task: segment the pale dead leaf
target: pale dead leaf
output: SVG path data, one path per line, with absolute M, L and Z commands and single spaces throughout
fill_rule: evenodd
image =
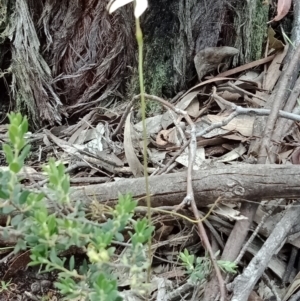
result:
M 294 293 L 300 286 L 300 272 L 298 272 L 298 273 L 294 279 L 294 280 L 289 286 L 287 292 L 282 300 L 283 301 L 287 301 Z
M 180 136 L 176 127 L 169 129 L 168 132 L 167 137 L 166 135 L 168 142 L 169 142 L 177 146 L 180 146 L 182 141 L 181 137 Z
M 182 110 L 185 110 L 190 104 L 197 96 L 197 93 L 198 95 L 199 91 L 194 91 L 192 92 L 191 92 L 185 95 L 176 106 L 176 108 L 178 108 Z
M 291 158 L 291 162 L 294 164 L 300 164 L 300 148 L 296 148 L 296 149 L 293 153 Z
M 199 92 L 198 90 L 189 93 L 184 96 L 176 106 L 176 108 L 178 108 L 182 110 L 186 110 L 187 107 L 191 104 L 194 99 L 199 103 L 197 100 L 197 95 Z M 171 112 L 168 109 L 168 111 L 164 113 L 162 117 L 161 122 L 163 129 L 167 129 L 170 125 L 174 123 L 174 119 L 171 114 L 173 113 Z M 191 115 L 191 116 L 195 117 L 192 115 Z M 198 110 L 199 112 L 199 107 Z M 192 111 L 194 110 L 193 108 Z
M 162 128 L 165 130 L 171 125 L 174 124 L 174 117 L 173 119 L 172 114 L 169 109 L 168 111 L 163 114 L 161 121 Z
M 211 72 L 217 70 L 220 64 L 225 61 L 230 59 L 233 56 L 238 54 L 239 50 L 235 48 L 227 46 L 222 46 L 220 47 L 207 47 L 203 49 L 198 52 L 197 53 L 194 58 L 194 63 L 198 76 L 199 81 L 201 81 L 202 77 Z
M 246 153 L 247 149 L 242 145 L 244 144 L 240 144 L 239 146 L 231 151 L 220 157 L 216 159 L 215 158 L 216 162 L 229 162 L 233 161 L 237 159 L 245 153 Z
M 219 93 L 217 94 L 226 100 L 232 102 L 238 102 L 238 101 L 241 97 L 242 96 L 238 93 L 233 93 L 227 90 Z
M 292 149 L 284 152 L 282 152 L 278 154 L 278 158 L 282 164 L 286 164 L 286 162 L 287 162 L 290 155 L 293 151 Z
M 208 127 L 210 126 L 210 122 L 206 116 L 205 115 L 202 119 L 195 123 L 196 129 L 196 133 L 202 132 L 204 130 Z M 217 136 L 221 136 L 226 134 L 231 131 L 229 131 L 226 129 L 221 128 L 218 128 L 214 129 L 208 133 L 202 136 L 204 138 L 212 138 Z M 190 126 L 188 126 L 185 133 L 190 134 Z
M 257 97 L 251 97 L 251 98 L 247 95 L 245 95 L 245 101 L 247 101 L 253 105 L 251 106 L 258 107 L 264 107 L 265 103 L 266 102 L 261 99 L 267 99 L 269 95 L 264 91 L 256 91 L 255 95 L 257 95 Z
M 195 159 L 193 167 L 193 170 L 199 170 L 206 160 L 205 159 L 205 152 L 204 148 L 200 147 L 202 148 L 197 148 L 196 153 Z M 176 161 L 186 167 L 188 167 L 189 161 L 189 154 L 184 152 L 176 159 Z
M 286 45 L 283 49 L 282 51 L 278 52 L 275 56 L 268 69 L 265 80 L 264 85 L 264 89 L 271 91 L 274 87 L 278 79 L 281 74 L 281 65 L 285 57 L 289 47 Z
M 236 134 L 232 134 L 228 135 L 222 137 L 230 140 L 241 141 L 245 140 L 245 138 L 240 136 Z
M 260 82 L 262 80 L 261 73 L 257 71 L 249 70 L 242 74 L 235 83 L 236 86 L 239 86 L 243 84 L 256 83 Z
M 273 20 L 269 22 L 275 21 L 278 21 L 285 17 L 289 11 L 291 7 L 292 0 L 278 0 L 277 7 L 277 14 Z
M 165 159 L 167 152 L 168 151 L 157 150 L 159 149 L 154 148 L 152 150 L 151 148 L 150 155 L 149 154 L 150 158 L 150 159 L 155 161 L 156 162 L 161 162 Z
M 252 291 L 249 296 L 248 301 L 262 301 L 264 300 L 260 298 L 255 292 L 256 291 Z
M 100 123 L 95 127 L 97 128 L 89 129 L 86 133 L 85 138 L 83 142 L 89 141 L 84 145 L 89 149 L 94 149 L 98 151 L 101 151 L 105 149 L 107 145 L 105 138 L 104 139 L 105 133 L 105 126 L 101 123 Z
M 162 128 L 162 116 L 164 115 L 155 115 L 157 116 L 150 117 L 145 119 L 146 124 L 147 134 L 151 135 L 152 134 L 157 134 Z M 143 129 L 143 126 L 142 121 L 134 125 L 134 129 L 140 133 L 142 133 Z
M 143 167 L 136 155 L 135 150 L 132 144 L 131 136 L 132 126 L 130 121 L 131 117 L 131 113 L 129 113 L 126 119 L 124 131 L 124 146 L 125 154 L 128 164 L 132 171 L 135 177 L 142 177 L 143 175 Z
M 69 139 L 68 142 L 71 144 L 77 143 L 76 142 L 81 133 L 85 130 L 86 130 L 86 129 L 88 125 L 85 123 L 83 124 L 79 127 L 78 128 L 72 135 Z
M 221 128 L 231 131 L 237 131 L 241 134 L 247 137 L 252 136 L 253 128 L 255 117 L 243 115 L 244 116 L 238 116 L 232 120 L 226 125 Z M 208 115 L 207 116 L 212 123 L 213 123 L 219 122 L 228 117 L 224 116 Z
M 227 218 L 232 221 L 233 220 L 244 220 L 248 218 L 240 214 L 241 213 L 237 210 L 233 209 L 231 205 L 223 204 L 219 205 L 218 206 L 218 207 L 213 210 L 214 213 Z
M 195 118 L 198 116 L 199 112 L 199 107 L 200 107 L 198 99 L 197 98 L 193 100 L 186 109 L 187 114 Z

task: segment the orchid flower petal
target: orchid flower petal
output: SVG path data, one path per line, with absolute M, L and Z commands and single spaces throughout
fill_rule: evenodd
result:
M 135 18 L 139 18 L 144 12 L 147 9 L 148 5 L 148 1 L 146 0 L 136 0 L 136 5 L 134 14 L 135 16 Z
M 119 8 L 131 2 L 133 2 L 133 0 L 116 0 L 114 1 L 110 1 L 110 2 L 107 7 L 107 8 L 109 11 L 109 13 L 113 13 L 115 11 Z

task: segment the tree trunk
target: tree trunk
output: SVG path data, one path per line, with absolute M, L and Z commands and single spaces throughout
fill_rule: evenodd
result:
M 146 89 L 148 93 L 161 96 L 173 97 L 175 93 L 188 88 L 195 82 L 194 56 L 200 51 L 207 47 L 226 46 L 233 46 L 239 50 L 239 55 L 234 58 L 234 65 L 243 64 L 261 58 L 267 30 L 268 12 L 268 5 L 262 5 L 262 1 L 232 1 L 218 0 L 214 1 L 200 0 L 150 0 L 148 10 L 143 18 L 143 27 L 145 35 L 145 73 Z
M 6 0 L 1 8 L 0 19 L 2 38 L 0 48 L 0 65 L 2 70 L 10 67 L 9 72 L 1 81 L 3 88 L 6 80 L 11 87 L 14 107 L 29 114 L 36 127 L 44 123 L 61 123 L 62 118 L 75 114 L 83 114 L 93 106 L 103 106 L 109 103 L 130 97 L 137 92 L 136 69 L 136 46 L 134 34 L 134 22 L 131 5 L 127 6 L 110 15 L 106 11 L 107 1 L 89 0 L 45 0 L 38 2 L 30 0 Z M 239 54 L 234 60 L 235 65 L 248 62 L 261 56 L 265 37 L 268 6 L 264 6 L 260 0 L 245 1 L 221 0 L 210 1 L 204 0 L 149 0 L 149 8 L 141 19 L 145 38 L 145 81 L 147 93 L 171 98 L 179 91 L 189 89 L 197 80 L 193 59 L 197 52 L 207 47 L 222 46 L 234 46 L 239 50 Z

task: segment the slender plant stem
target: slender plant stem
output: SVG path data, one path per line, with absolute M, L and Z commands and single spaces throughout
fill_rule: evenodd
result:
M 136 18 L 136 37 L 138 45 L 138 54 L 139 54 L 138 58 L 139 62 L 138 61 L 139 79 L 140 86 L 141 106 L 142 117 L 143 133 L 143 152 L 144 170 L 144 174 L 146 191 L 147 214 L 149 222 L 149 226 L 151 223 L 151 204 L 149 184 L 149 179 L 147 167 L 148 167 L 147 152 L 147 139 L 146 118 L 146 114 L 145 93 L 144 89 L 143 66 L 143 36 L 142 31 L 140 26 L 140 22 L 138 18 Z M 148 257 L 151 263 L 152 252 L 151 249 L 151 236 L 148 243 L 149 245 L 148 253 L 149 251 L 149 255 Z M 147 282 L 150 283 L 150 276 L 151 268 L 150 270 L 151 265 L 149 265 L 147 276 Z

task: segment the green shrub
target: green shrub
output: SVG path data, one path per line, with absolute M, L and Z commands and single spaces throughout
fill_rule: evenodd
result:
M 206 256 L 202 257 L 197 257 L 194 255 L 189 253 L 186 248 L 183 252 L 180 253 L 180 258 L 182 263 L 186 270 L 186 272 L 189 276 L 190 281 L 194 284 L 198 282 L 208 278 L 211 273 L 212 266 L 210 258 Z M 218 260 L 217 263 L 219 267 L 223 272 L 235 274 L 236 273 L 237 265 L 234 263 L 227 261 Z
M 48 180 L 48 186 L 34 191 L 26 189 L 19 181 L 18 176 L 24 165 L 24 161 L 30 150 L 24 137 L 28 129 L 27 119 L 20 114 L 10 113 L 9 118 L 9 144 L 4 144 L 3 149 L 9 168 L 8 170 L 0 173 L 0 214 L 8 214 L 7 226 L 1 228 L 2 234 L 9 235 L 13 231 L 19 238 L 14 250 L 16 252 L 29 248 L 31 252 L 31 265 L 39 265 L 43 271 L 58 271 L 58 277 L 55 285 L 67 300 L 80 297 L 81 300 L 106 301 L 121 300 L 118 291 L 118 280 L 116 275 L 119 269 L 122 269 L 122 277 L 128 279 L 131 288 L 141 293 L 145 293 L 147 289 L 146 278 L 146 272 L 150 264 L 147 258 L 147 249 L 144 244 L 151 238 L 153 228 L 145 218 L 137 221 L 133 219 L 134 210 L 137 204 L 130 195 L 120 196 L 118 203 L 107 220 L 102 223 L 91 221 L 86 218 L 86 209 L 80 200 L 71 203 L 69 177 L 65 172 L 63 164 L 50 160 L 48 165 L 44 167 Z M 72 255 L 69 259 L 59 255 L 64 251 L 68 250 L 71 246 L 77 246 L 85 252 L 87 260 L 77 263 Z M 126 251 L 117 257 L 115 246 L 124 241 L 123 235 L 125 227 L 130 236 L 130 242 L 126 244 Z M 52 211 L 49 210 L 49 203 L 52 207 Z M 117 258 L 113 262 L 112 257 Z

